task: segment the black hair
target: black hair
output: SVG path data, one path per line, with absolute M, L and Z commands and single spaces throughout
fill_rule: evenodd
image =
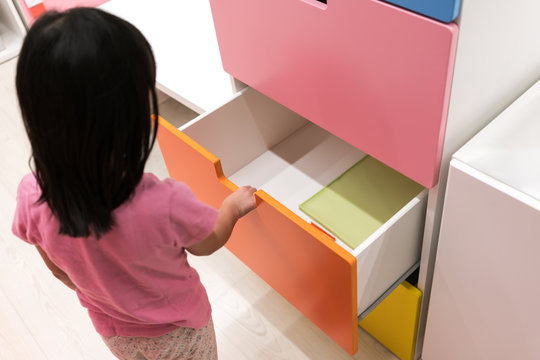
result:
M 42 15 L 29 30 L 22 47 L 17 66 L 16 85 L 23 121 L 31 144 L 35 178 L 41 189 L 40 203 L 46 202 L 60 225 L 59 232 L 73 237 L 86 237 L 93 235 L 98 239 L 114 226 L 113 210 L 129 199 L 143 175 L 144 167 L 155 141 L 158 121 L 158 107 L 155 86 L 155 62 L 150 45 L 141 33 L 131 24 L 109 13 L 94 8 L 77 8 L 62 12 L 49 12 Z

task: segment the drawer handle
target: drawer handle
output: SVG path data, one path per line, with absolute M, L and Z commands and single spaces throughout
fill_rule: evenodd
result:
M 327 0 L 300 0 L 303 1 L 303 2 L 313 6 L 322 10 L 326 10 L 327 6 Z

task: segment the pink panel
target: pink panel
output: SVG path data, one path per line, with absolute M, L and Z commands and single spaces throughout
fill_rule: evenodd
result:
M 43 0 L 46 10 L 64 10 L 75 7 L 79 6 L 92 7 L 96 7 L 104 3 L 108 2 L 108 0 Z M 24 0 L 18 0 L 25 17 L 27 23 L 32 23 L 34 19 L 33 18 Z
M 448 105 L 458 29 L 455 24 L 443 24 L 375 0 L 329 0 L 327 5 L 314 0 L 210 0 L 224 68 L 227 72 L 322 127 L 425 186 L 432 187 L 437 183 Z

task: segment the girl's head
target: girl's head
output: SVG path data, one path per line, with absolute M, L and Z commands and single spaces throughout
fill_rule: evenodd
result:
M 99 237 L 110 229 L 114 223 L 111 212 L 128 199 L 143 175 L 144 166 L 155 140 L 158 110 L 155 89 L 155 63 L 150 45 L 135 27 L 121 19 L 98 9 L 79 8 L 60 13 L 52 11 L 41 16 L 29 30 L 21 50 L 17 67 L 16 86 L 24 123 L 32 148 L 36 177 L 42 191 L 40 200 L 47 203 L 60 223 L 60 233 L 76 237 L 94 235 Z

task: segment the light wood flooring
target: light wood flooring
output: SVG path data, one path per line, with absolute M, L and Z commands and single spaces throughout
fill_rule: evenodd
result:
M 23 175 L 29 172 L 28 160 L 30 153 L 29 147 L 20 118 L 14 85 L 16 59 L 0 65 L 0 349 L 0 360 L 30 359 L 35 360 L 47 359 L 54 360 L 77 359 L 99 360 L 114 359 L 93 328 L 84 309 L 80 306 L 74 293 L 54 278 L 48 271 L 34 248 L 15 237 L 11 232 L 11 223 L 15 205 L 16 188 Z M 332 360 L 349 359 L 387 360 L 396 358 L 374 339 L 360 329 L 358 353 L 352 357 L 344 351 L 263 281 L 224 248 L 209 257 L 191 257 L 191 263 L 198 270 L 207 289 L 212 305 L 220 359 L 242 360 L 247 359 L 328 359 Z M 197 115 L 165 96 L 162 100 L 162 115 L 170 121 L 181 124 Z M 148 164 L 148 170 L 163 178 L 168 176 L 159 148 L 157 146 Z

